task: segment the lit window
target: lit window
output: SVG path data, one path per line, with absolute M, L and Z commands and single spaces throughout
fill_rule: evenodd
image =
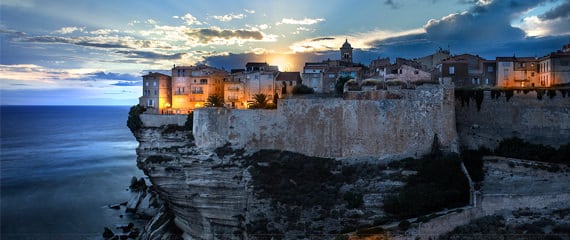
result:
M 487 72 L 493 72 L 494 71 L 494 67 L 492 66 L 488 66 L 487 68 Z

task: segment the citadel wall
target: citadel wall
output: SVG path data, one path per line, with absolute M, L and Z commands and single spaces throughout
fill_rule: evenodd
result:
M 470 103 L 462 106 L 461 101 L 457 100 L 455 112 L 460 145 L 473 149 L 484 146 L 494 149 L 503 138 L 518 137 L 532 143 L 549 145 L 557 147 L 570 141 L 570 96 L 563 97 L 560 91 L 556 91 L 556 96 L 551 98 L 545 94 L 540 101 L 535 90 L 526 93 L 514 91 L 513 96 L 506 102 L 505 92 L 497 99 L 492 99 L 490 91 L 485 91 L 479 112 L 475 100 L 471 99 Z
M 277 110 L 239 110 L 219 108 L 204 108 L 195 110 L 193 131 L 196 145 L 208 149 L 213 149 L 229 143 L 234 147 L 254 150 L 263 149 L 276 149 L 297 152 L 311 156 L 328 157 L 361 157 L 374 156 L 382 159 L 420 156 L 430 151 L 436 133 L 442 146 L 456 149 L 457 134 L 455 128 L 454 98 L 453 87 L 449 85 L 425 85 L 413 90 L 392 90 L 392 94 L 401 95 L 401 99 L 359 100 L 345 100 L 336 98 L 288 99 L 279 100 Z

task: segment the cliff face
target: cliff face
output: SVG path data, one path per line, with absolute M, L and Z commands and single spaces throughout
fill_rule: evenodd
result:
M 326 158 L 316 158 L 288 152 L 265 150 L 254 153 L 226 146 L 212 150 L 204 150 L 194 146 L 192 138 L 180 128 L 164 127 L 160 128 L 143 128 L 135 134 L 139 143 L 137 164 L 149 178 L 158 194 L 165 203 L 166 210 L 152 221 L 155 226 L 164 228 L 169 216 L 184 237 L 203 239 L 265 239 L 269 235 L 287 239 L 311 235 L 313 239 L 330 239 L 344 229 L 352 230 L 359 226 L 372 224 L 373 220 L 383 215 L 381 208 L 382 196 L 403 184 L 393 176 L 401 173 L 386 169 L 385 163 L 349 163 Z M 149 233 L 158 230 L 147 226 L 142 239 L 157 239 L 161 234 L 154 234 L 151 238 Z

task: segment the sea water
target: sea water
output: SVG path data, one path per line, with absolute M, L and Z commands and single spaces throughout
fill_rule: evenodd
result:
M 136 141 L 126 125 L 129 107 L 122 106 L 0 106 L 0 165 L 1 239 L 100 239 L 105 226 L 115 231 L 114 227 L 134 220 L 120 210 L 109 209 L 108 205 L 127 201 L 130 195 L 127 189 L 133 176 L 142 177 L 142 172 L 136 168 Z

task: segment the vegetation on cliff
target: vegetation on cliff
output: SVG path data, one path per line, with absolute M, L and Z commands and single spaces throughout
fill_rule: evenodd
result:
M 312 94 L 314 93 L 314 89 L 307 86 L 303 84 L 299 85 L 297 85 L 293 87 L 292 92 L 294 94 Z
M 469 187 L 467 179 L 461 171 L 459 155 L 453 154 L 443 155 L 439 154 L 432 154 L 424 156 L 420 159 L 406 159 L 391 163 L 389 167 L 404 167 L 417 172 L 417 174 L 408 177 L 406 185 L 400 189 L 397 193 L 384 199 L 384 210 L 388 213 L 397 218 L 402 219 L 422 215 L 441 210 L 445 208 L 453 208 L 467 205 L 469 201 Z
M 143 125 L 142 121 L 140 118 L 140 114 L 141 114 L 146 110 L 143 106 L 137 105 L 135 105 L 131 107 L 129 112 L 127 121 L 127 125 L 131 131 L 132 132 L 134 133 L 140 129 Z
M 556 149 L 552 147 L 540 144 L 533 144 L 525 141 L 519 138 L 513 137 L 515 138 L 508 138 L 501 141 L 496 149 L 495 148 L 494 154 L 500 156 L 516 158 L 530 160 L 553 163 L 559 163 L 570 164 L 570 143 L 561 145 L 559 149 Z

